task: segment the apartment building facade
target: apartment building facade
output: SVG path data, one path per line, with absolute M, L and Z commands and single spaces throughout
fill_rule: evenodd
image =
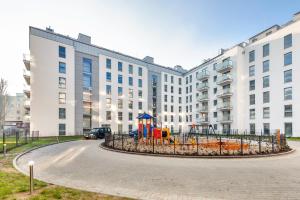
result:
M 51 29 L 44 30 L 32 27 L 29 28 L 29 41 L 30 57 L 23 57 L 26 68 L 24 76 L 28 85 L 24 92 L 30 100 L 30 127 L 31 131 L 39 130 L 41 135 L 69 135 L 80 134 L 95 127 L 110 126 L 114 132 L 121 131 L 129 131 L 137 128 L 137 122 L 136 117 L 141 113 L 147 112 L 154 116 L 154 123 L 165 127 L 169 127 L 172 131 L 187 132 L 192 125 L 198 125 L 199 130 L 207 129 L 210 124 L 218 132 L 227 132 L 238 129 L 247 131 L 253 134 L 268 134 L 274 130 L 278 129 L 290 136 L 300 136 L 300 126 L 298 122 L 300 118 L 300 109 L 297 103 L 300 99 L 300 95 L 297 82 L 299 71 L 300 25 L 300 13 L 296 13 L 291 21 L 281 26 L 276 25 L 250 38 L 247 42 L 243 42 L 221 52 L 213 58 L 190 70 L 185 70 L 179 66 L 172 68 L 155 64 L 153 58 L 148 56 L 140 59 L 91 44 L 91 38 L 80 33 L 77 39 L 56 33 Z

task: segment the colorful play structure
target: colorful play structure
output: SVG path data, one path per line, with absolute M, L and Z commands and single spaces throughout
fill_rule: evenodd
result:
M 156 145 L 158 143 L 163 144 L 168 143 L 172 143 L 173 141 L 170 137 L 170 130 L 169 128 L 155 127 L 153 125 L 153 117 L 150 115 L 146 113 L 142 113 L 144 114 L 141 114 L 137 117 L 138 121 L 138 140 L 140 143 L 144 143 L 148 144 L 152 142 L 150 141 L 155 141 Z

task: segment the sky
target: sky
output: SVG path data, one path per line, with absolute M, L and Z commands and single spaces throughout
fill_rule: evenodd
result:
M 275 24 L 281 25 L 292 19 L 293 14 L 300 11 L 300 0 L 166 0 L 44 0 L 1 0 L 0 5 L 0 56 L 1 60 L 0 69 L 0 76 L 8 81 L 8 89 L 10 94 L 23 91 L 25 82 L 23 78 L 23 53 L 29 53 L 29 26 L 44 28 L 50 26 L 56 32 L 76 38 L 81 33 L 91 36 L 93 44 L 140 58 L 147 56 L 154 57 L 154 63 L 170 67 L 180 65 L 187 70 L 201 64 L 203 60 L 216 56 L 220 48 L 228 48 L 249 38 L 267 28 Z

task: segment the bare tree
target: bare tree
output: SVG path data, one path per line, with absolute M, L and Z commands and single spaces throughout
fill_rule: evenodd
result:
M 8 110 L 8 99 L 7 88 L 8 86 L 7 81 L 2 78 L 0 80 L 0 132 L 2 132 L 5 120 L 6 115 Z

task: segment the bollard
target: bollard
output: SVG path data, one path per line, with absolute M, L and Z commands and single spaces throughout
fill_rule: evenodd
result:
M 6 144 L 3 144 L 3 151 L 4 157 L 6 157 L 6 153 L 7 147 L 6 149 Z
M 222 152 L 222 140 L 221 135 L 219 139 L 219 144 L 220 148 L 219 151 L 221 152 L 219 152 L 221 156 Z
M 114 148 L 114 133 L 113 135 L 113 150 Z
M 243 136 L 241 136 L 241 155 L 243 155 Z
M 34 194 L 33 193 L 34 188 L 33 184 L 34 186 L 33 179 L 33 170 L 34 162 L 33 161 L 29 161 L 28 163 L 29 167 L 29 172 L 30 178 L 29 176 L 30 180 L 29 179 L 30 183 L 30 195 Z
M 261 153 L 261 137 L 263 136 L 259 136 L 259 153 Z

